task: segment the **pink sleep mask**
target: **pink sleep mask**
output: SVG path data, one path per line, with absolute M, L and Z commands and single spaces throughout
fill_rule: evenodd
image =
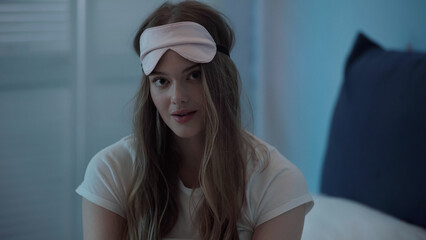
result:
M 207 63 L 211 61 L 216 54 L 217 48 L 216 44 L 209 32 L 200 24 L 193 22 L 178 22 L 174 23 L 148 28 L 141 34 L 139 43 L 140 45 L 140 58 L 145 75 L 150 75 L 165 52 L 170 49 L 174 51 L 183 57 L 190 61 L 198 63 Z

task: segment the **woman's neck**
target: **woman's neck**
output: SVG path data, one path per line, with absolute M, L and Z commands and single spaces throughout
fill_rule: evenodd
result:
M 181 158 L 179 164 L 179 171 L 178 175 L 186 187 L 193 188 L 199 186 L 198 179 L 198 175 L 201 164 L 203 153 L 204 155 L 204 134 L 200 134 L 191 138 L 180 138 L 175 135 L 175 141 L 178 147 L 180 154 Z
M 175 136 L 175 141 L 177 145 L 182 159 L 181 158 L 181 163 L 188 166 L 195 165 L 199 165 L 200 162 L 203 155 L 204 147 L 204 135 L 202 134 L 197 134 L 199 135 L 189 138 L 182 138 Z

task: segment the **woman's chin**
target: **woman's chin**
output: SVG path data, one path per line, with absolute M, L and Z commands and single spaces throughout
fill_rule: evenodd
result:
M 172 129 L 172 131 L 176 137 L 183 139 L 199 138 L 199 137 L 203 136 L 203 135 L 202 131 L 196 131 L 192 130 L 182 131 L 173 131 Z

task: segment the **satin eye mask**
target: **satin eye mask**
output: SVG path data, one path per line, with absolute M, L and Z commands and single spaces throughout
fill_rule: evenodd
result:
M 140 59 L 145 75 L 149 75 L 155 68 L 158 62 L 166 51 L 170 49 L 174 51 L 183 57 L 190 61 L 198 63 L 208 63 L 213 59 L 217 51 L 220 51 L 229 56 L 229 52 L 226 48 L 217 45 L 208 31 L 200 24 L 193 22 L 177 22 L 174 23 L 148 28 L 141 34 L 139 43 L 140 45 Z

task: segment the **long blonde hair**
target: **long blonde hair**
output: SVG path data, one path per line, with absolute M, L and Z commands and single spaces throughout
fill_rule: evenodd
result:
M 230 57 L 218 52 L 212 61 L 206 64 L 201 64 L 202 73 L 204 77 L 203 86 L 206 102 L 205 133 L 204 152 L 199 174 L 199 183 L 203 194 L 199 203 L 196 215 L 200 237 L 204 239 L 238 239 L 237 222 L 245 202 L 246 176 L 246 160 L 249 152 L 255 152 L 250 143 L 250 136 L 242 130 L 240 115 L 240 83 L 238 71 Z M 158 113 L 150 95 L 148 77 L 143 75 L 140 88 L 135 98 L 134 129 L 136 156 L 133 181 L 128 195 L 126 215 L 127 220 L 126 239 L 160 239 L 170 232 L 177 220 L 179 215 L 177 186 L 178 178 L 177 174 L 179 158 L 179 149 L 173 146 L 172 132 L 163 121 Z M 156 10 L 144 21 L 134 39 L 134 49 L 139 54 L 139 37 L 146 28 L 174 22 L 191 21 L 201 24 L 209 31 L 216 43 L 231 50 L 234 42 L 234 34 L 223 15 L 206 5 L 195 1 L 187 1 L 176 4 L 165 3 Z

